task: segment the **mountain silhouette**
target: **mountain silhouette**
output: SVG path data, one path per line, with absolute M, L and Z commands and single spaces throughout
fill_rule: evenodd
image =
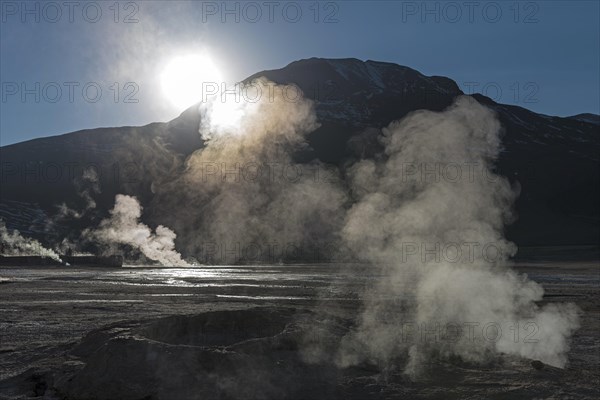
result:
M 115 195 L 119 193 L 136 196 L 145 207 L 144 221 L 148 223 L 179 227 L 178 235 L 186 235 L 186 221 L 173 222 L 174 217 L 159 207 L 154 188 L 180 175 L 190 154 L 205 145 L 197 130 L 201 120 L 195 104 L 170 122 L 142 126 L 89 129 L 0 147 L 1 188 L 0 195 L 0 216 L 9 227 L 41 239 L 58 240 L 64 232 L 81 230 L 102 216 L 113 206 Z M 600 233 L 598 207 L 600 200 L 599 174 L 600 120 L 596 114 L 581 114 L 565 118 L 539 114 L 521 107 L 497 103 L 488 97 L 475 93 L 474 99 L 496 111 L 504 129 L 503 146 L 497 169 L 521 190 L 515 208 L 519 219 L 507 229 L 507 236 L 519 245 L 563 245 L 596 244 Z M 422 109 L 441 111 L 450 105 L 456 97 L 464 94 L 453 80 L 440 76 L 426 76 L 411 68 L 391 63 L 368 60 L 312 58 L 293 62 L 283 68 L 259 72 L 247 78 L 244 83 L 262 76 L 278 84 L 292 84 L 299 87 L 306 97 L 314 100 L 320 127 L 308 136 L 310 148 L 297 155 L 299 161 L 316 159 L 342 167 L 359 159 L 375 157 L 382 149 L 378 138 L 383 127 L 413 111 Z M 55 221 L 49 230 L 48 220 L 54 217 L 63 203 L 74 209 L 85 209 L 87 200 L 81 191 L 90 190 L 90 183 L 83 178 L 83 171 L 91 167 L 98 172 L 98 191 L 91 191 L 96 205 L 94 213 L 70 222 Z

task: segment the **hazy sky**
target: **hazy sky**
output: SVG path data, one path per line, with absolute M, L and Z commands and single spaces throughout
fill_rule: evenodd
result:
M 482 92 L 500 102 L 520 105 L 541 113 L 564 116 L 587 112 L 599 113 L 600 14 L 599 1 L 483 1 L 293 2 L 277 1 L 235 2 L 97 1 L 17 2 L 1 0 L 1 46 L 0 69 L 2 86 L 0 138 L 1 145 L 83 129 L 104 126 L 141 125 L 151 122 L 170 120 L 182 112 L 164 96 L 159 76 L 171 59 L 179 55 L 201 53 L 209 55 L 228 81 L 238 81 L 260 70 L 280 68 L 295 60 L 313 57 L 372 59 L 393 62 L 414 68 L 427 75 L 443 75 L 454 79 L 465 93 Z

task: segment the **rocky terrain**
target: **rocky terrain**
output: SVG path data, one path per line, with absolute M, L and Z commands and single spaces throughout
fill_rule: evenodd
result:
M 336 362 L 342 338 L 352 330 L 361 307 L 363 290 L 378 278 L 376 271 L 357 265 L 218 267 L 182 269 L 139 268 L 104 269 L 98 268 L 7 268 L 0 270 L 2 315 L 0 343 L 0 398 L 89 399 L 185 399 L 208 398 L 237 399 L 303 399 L 464 398 L 519 399 L 542 398 L 598 398 L 600 360 L 598 331 L 599 311 L 597 302 L 599 278 L 596 261 L 567 261 L 551 256 L 554 260 L 523 261 L 515 265 L 516 270 L 543 284 L 546 290 L 543 303 L 574 301 L 582 310 L 581 325 L 572 340 L 568 364 L 563 370 L 530 359 L 498 355 L 482 365 L 454 359 L 431 359 L 423 374 L 416 378 L 408 376 L 402 371 L 402 356 L 388 365 L 366 363 L 343 367 Z

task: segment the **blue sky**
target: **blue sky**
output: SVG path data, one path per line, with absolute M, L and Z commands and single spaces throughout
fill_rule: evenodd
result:
M 587 112 L 599 113 L 600 104 L 600 54 L 599 1 L 486 1 L 290 2 L 186 2 L 146 1 L 46 2 L 3 1 L 1 5 L 0 35 L 1 39 L 0 69 L 2 86 L 0 118 L 0 144 L 5 145 L 35 138 L 102 126 L 141 125 L 156 121 L 168 121 L 182 112 L 165 98 L 159 78 L 167 63 L 179 54 L 208 53 L 228 81 L 238 81 L 260 70 L 280 68 L 295 60 L 313 57 L 350 57 L 393 62 L 414 68 L 427 75 L 443 75 L 454 79 L 465 92 L 483 92 L 499 102 L 519 105 L 541 113 L 564 116 Z

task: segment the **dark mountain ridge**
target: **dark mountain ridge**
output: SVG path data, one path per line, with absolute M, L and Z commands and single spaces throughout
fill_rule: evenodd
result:
M 114 203 L 114 196 L 119 193 L 135 195 L 145 207 L 148 224 L 175 225 L 168 214 L 153 212 L 154 187 L 180 174 L 189 155 L 204 146 L 198 131 L 200 117 L 195 104 L 170 122 L 131 127 L 89 129 L 0 147 L 1 181 L 0 216 L 8 226 L 47 240 L 47 218 L 56 214 L 58 205 L 64 203 L 75 209 L 86 207 L 80 194 L 86 183 L 81 180 L 83 170 L 92 166 L 98 173 L 100 193 L 94 193 L 97 215 L 105 215 Z M 495 110 L 504 128 L 503 151 L 498 162 L 499 171 L 522 189 L 516 205 L 518 219 L 508 230 L 508 236 L 519 245 L 597 244 L 600 233 L 598 207 L 600 203 L 599 164 L 600 135 L 597 115 L 585 114 L 564 118 L 538 114 L 521 107 L 501 104 L 481 95 L 472 95 L 476 100 Z M 245 83 L 262 76 L 276 83 L 297 85 L 307 97 L 314 100 L 320 127 L 309 135 L 310 154 L 303 156 L 342 166 L 350 161 L 376 155 L 381 149 L 378 139 L 381 128 L 413 111 L 421 109 L 440 111 L 449 106 L 455 98 L 463 93 L 454 81 L 446 77 L 424 75 L 413 69 L 395 64 L 368 60 L 312 58 L 293 62 L 282 69 L 263 71 L 248 77 Z M 91 221 L 82 218 L 77 226 L 52 226 L 57 236 L 64 230 L 82 229 Z

